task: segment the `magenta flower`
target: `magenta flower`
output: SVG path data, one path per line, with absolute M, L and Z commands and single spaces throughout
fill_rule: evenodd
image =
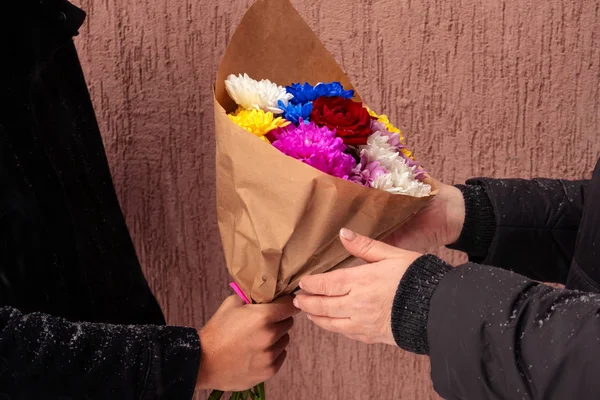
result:
M 272 131 L 273 142 L 273 146 L 288 156 L 295 158 L 327 174 L 344 179 L 348 179 L 349 175 L 357 163 L 352 156 L 345 153 L 346 147 L 341 138 L 336 137 L 335 132 L 326 127 L 319 127 L 315 124 L 311 122 L 306 125 L 301 119 L 298 127 L 292 125 Z

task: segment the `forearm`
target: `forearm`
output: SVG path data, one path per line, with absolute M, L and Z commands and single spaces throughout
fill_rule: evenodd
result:
M 553 288 L 527 279 L 514 273 L 476 264 L 469 264 L 455 269 L 433 256 L 423 256 L 408 269 L 399 286 L 392 313 L 392 327 L 397 343 L 407 351 L 430 354 L 434 387 L 441 396 L 448 399 L 461 398 L 468 399 L 513 398 L 516 392 L 529 399 L 595 398 L 600 396 L 600 383 L 595 376 L 600 366 L 600 353 L 597 345 L 600 334 L 600 296 Z
M 428 336 L 434 386 L 443 398 L 485 399 L 493 393 L 499 398 L 513 398 L 516 392 L 529 399 L 599 398 L 600 394 L 600 383 L 596 377 L 600 364 L 600 356 L 597 345 L 600 332 L 600 300 L 598 296 L 554 288 L 534 282 L 516 274 L 483 266 L 471 264 L 450 272 L 439 286 L 432 299 L 428 325 Z
M 200 350 L 198 336 L 195 330 L 188 328 L 149 326 L 131 326 L 68 322 L 63 319 L 41 314 L 24 315 L 17 310 L 5 307 L 0 309 L 0 357 L 3 361 L 0 365 L 0 395 L 29 399 L 51 397 L 102 399 L 176 399 L 189 400 L 193 396 L 200 358 Z
M 469 181 L 466 186 L 459 186 L 465 199 L 466 215 L 464 227 L 459 240 L 449 247 L 464 251 L 470 255 L 470 260 L 507 269 L 540 281 L 565 283 L 573 253 L 576 236 L 582 213 L 588 181 L 574 181 L 539 179 L 529 180 L 510 180 L 478 179 Z

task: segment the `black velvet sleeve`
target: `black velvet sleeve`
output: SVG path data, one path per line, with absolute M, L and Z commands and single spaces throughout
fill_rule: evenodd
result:
M 195 329 L 163 326 L 133 326 L 86 323 L 73 323 L 60 318 L 38 313 L 24 314 L 13 308 L 5 307 L 0 309 L 0 397 L 15 399 L 60 399 L 136 400 L 140 399 L 189 400 L 193 396 L 200 359 L 200 345 Z

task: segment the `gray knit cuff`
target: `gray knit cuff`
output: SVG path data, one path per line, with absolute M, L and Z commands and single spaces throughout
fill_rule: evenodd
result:
M 495 235 L 496 221 L 494 210 L 485 189 L 481 186 L 475 185 L 456 185 L 457 188 L 461 190 L 465 203 L 465 221 L 459 239 L 454 243 L 447 246 L 448 248 L 462 251 L 468 254 L 472 261 L 479 261 L 485 258 Z
M 452 270 L 451 266 L 436 256 L 430 255 L 424 255 L 413 262 L 406 272 L 401 280 L 396 293 L 393 304 L 391 321 L 394 338 L 398 346 L 405 350 L 419 354 L 428 354 L 429 349 L 427 335 L 427 324 L 431 299 L 438 284 L 448 271 Z

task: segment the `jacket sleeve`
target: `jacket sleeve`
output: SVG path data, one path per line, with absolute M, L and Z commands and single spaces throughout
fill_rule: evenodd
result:
M 435 256 L 425 254 L 411 265 L 400 282 L 392 310 L 392 331 L 398 345 L 406 350 L 429 355 L 431 359 L 431 374 L 435 390 L 446 400 L 524 399 L 533 400 L 600 399 L 600 380 L 597 376 L 600 366 L 600 295 L 557 289 L 535 282 L 513 272 L 476 264 L 468 264 L 455 269 Z
M 469 255 L 471 261 L 499 267 L 510 270 L 539 281 L 565 283 L 573 255 L 578 228 L 581 219 L 588 184 L 587 180 L 576 181 L 541 179 L 526 180 L 516 179 L 490 179 L 482 178 L 468 181 L 466 186 L 459 186 L 465 198 L 466 214 L 465 224 L 460 238 L 457 243 L 449 247 L 464 251 Z
M 194 329 L 158 326 L 131 326 L 69 322 L 63 319 L 37 313 L 25 315 L 13 308 L 0 308 L 0 397 L 26 399 L 57 398 L 73 398 L 125 400 L 151 399 L 188 400 L 192 398 L 199 366 L 200 350 L 198 335 Z
M 449 272 L 440 282 L 432 298 L 427 326 L 432 379 L 437 392 L 446 399 L 600 399 L 600 381 L 597 375 L 600 368 L 600 296 L 553 288 L 535 282 L 513 273 L 474 264 L 470 264 Z

